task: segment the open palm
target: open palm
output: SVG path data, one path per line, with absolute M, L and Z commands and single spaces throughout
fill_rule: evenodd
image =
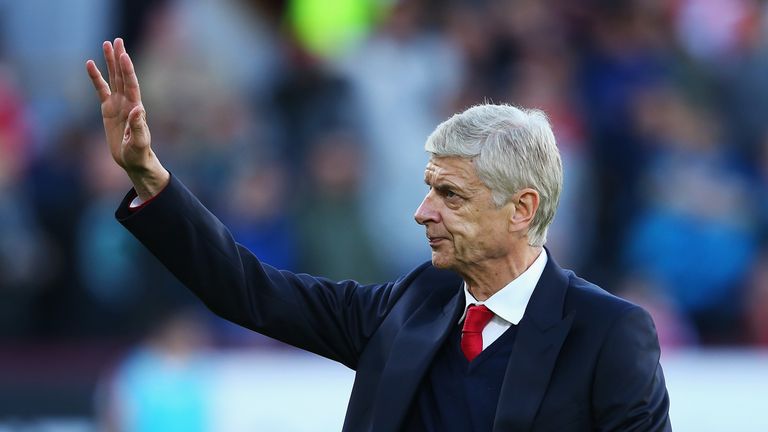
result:
M 150 147 L 151 140 L 145 112 L 141 99 L 139 84 L 132 61 L 126 52 L 123 40 L 118 37 L 113 44 L 108 41 L 103 43 L 103 50 L 108 72 L 109 83 L 106 82 L 94 61 L 90 60 L 86 63 L 87 70 L 99 97 L 107 141 L 114 161 L 128 172 L 144 169 L 153 157 Z

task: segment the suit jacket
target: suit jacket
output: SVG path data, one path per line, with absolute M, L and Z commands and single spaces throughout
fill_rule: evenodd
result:
M 416 391 L 434 356 L 463 311 L 464 303 L 461 281 L 454 273 L 438 270 L 426 262 L 395 282 L 365 286 L 350 280 L 335 282 L 322 278 L 279 270 L 262 263 L 234 240 L 228 230 L 173 176 L 167 188 L 143 208 L 134 212 L 127 208 L 135 193 L 127 194 L 115 216 L 183 283 L 215 313 L 245 327 L 344 364 L 357 372 L 343 428 L 347 432 L 396 432 L 401 428 Z M 610 294 L 558 266 L 551 256 L 522 318 L 501 389 L 493 431 L 578 431 L 601 430 L 642 431 L 671 430 L 668 417 L 668 397 L 659 360 L 660 351 L 653 322 L 643 309 Z

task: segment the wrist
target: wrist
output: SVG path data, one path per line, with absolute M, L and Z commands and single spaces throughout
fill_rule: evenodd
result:
M 162 191 L 169 182 L 171 176 L 166 169 L 162 166 L 157 158 L 153 155 L 151 163 L 147 166 L 134 168 L 126 171 L 140 200 L 144 201 L 148 201 Z

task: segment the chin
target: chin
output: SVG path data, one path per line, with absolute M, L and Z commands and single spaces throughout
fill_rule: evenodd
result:
M 435 268 L 442 269 L 449 269 L 453 268 L 451 261 L 442 257 L 438 255 L 433 254 L 431 260 L 432 264 Z

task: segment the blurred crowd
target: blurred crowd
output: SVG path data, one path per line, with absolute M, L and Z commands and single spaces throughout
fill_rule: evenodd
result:
M 61 2 L 0 0 L 0 339 L 7 341 L 133 340 L 194 300 L 114 219 L 113 212 L 130 185 L 105 148 L 98 104 L 85 72 L 84 61 L 93 57 L 104 71 L 100 42 L 122 35 L 137 67 L 156 152 L 165 165 L 226 223 L 237 240 L 273 266 L 331 277 L 373 282 L 394 278 L 430 257 L 423 230 L 411 218 L 423 195 L 424 140 L 437 124 L 455 112 L 485 101 L 541 108 L 549 115 L 565 162 L 565 187 L 548 245 L 555 260 L 605 288 L 640 303 L 653 313 L 664 347 L 699 345 L 768 345 L 768 3 L 757 0 L 173 0 L 158 1 L 96 0 Z M 234 344 L 250 342 L 249 336 L 211 318 L 212 340 Z

